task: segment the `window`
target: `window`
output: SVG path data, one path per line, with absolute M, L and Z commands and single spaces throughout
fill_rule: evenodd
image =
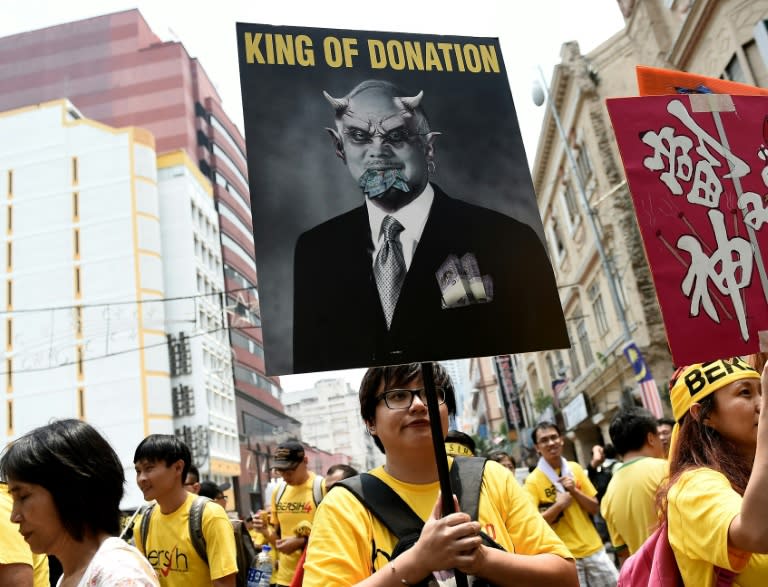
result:
M 253 284 L 244 276 L 235 269 L 228 265 L 224 263 L 224 273 L 225 277 L 231 279 L 243 288 L 248 288 L 254 290 L 254 294 L 257 294 L 256 290 L 256 286 Z
M 583 185 L 587 184 L 593 173 L 592 163 L 585 145 L 583 141 L 577 146 L 576 162 L 579 175 Z
M 74 314 L 75 322 L 75 331 L 78 338 L 81 338 L 83 333 L 82 331 L 83 321 L 83 311 L 82 313 L 83 307 L 81 306 L 76 306 L 74 310 L 75 310 Z
M 79 192 L 73 192 L 72 203 L 73 201 L 73 219 L 76 223 L 79 219 Z
M 13 305 L 12 300 L 13 289 L 12 282 L 9 278 L 6 283 L 6 296 L 7 294 L 6 308 L 11 311 Z
M 230 134 L 228 130 L 212 115 L 210 118 L 210 122 L 213 127 L 222 134 L 227 142 L 238 151 L 241 153 L 244 159 L 246 158 L 246 155 L 236 141 Z
M 10 235 L 13 229 L 13 209 L 11 205 L 7 205 L 7 231 Z
M 582 318 L 577 322 L 576 331 L 582 353 L 582 356 L 586 367 L 588 367 L 594 363 L 594 357 L 592 352 L 585 320 Z
M 574 338 L 571 334 L 571 326 L 568 327 L 568 332 L 570 347 L 568 351 L 572 377 L 574 379 L 578 378 L 581 374 L 581 369 L 576 348 L 576 343 L 574 342 Z
M 266 390 L 279 400 L 279 387 L 275 385 L 272 381 L 261 375 L 255 371 L 245 366 L 236 364 L 234 368 L 234 376 L 236 380 L 241 380 Z
M 72 185 L 77 185 L 79 181 L 79 177 L 78 160 L 76 156 L 72 156 Z
M 78 418 L 81 419 L 85 418 L 85 409 L 84 392 L 84 388 L 78 388 L 77 392 L 78 394 Z
M 576 223 L 578 216 L 578 206 L 572 183 L 569 181 L 565 181 L 562 195 L 570 224 L 573 225 Z
M 545 357 L 550 377 L 552 380 L 556 380 L 558 378 L 554 364 L 551 354 L 547 353 Z
M 221 149 L 218 145 L 214 144 L 213 147 L 213 152 L 216 157 L 216 163 L 223 162 L 226 167 L 244 184 L 242 185 L 248 186 L 248 180 L 238 168 L 227 153 Z
M 768 63 L 762 54 L 760 48 L 755 40 L 751 40 L 742 46 L 740 51 L 735 52 L 729 61 L 720 77 L 728 80 L 760 86 L 765 86 L 768 81 Z M 768 33 L 765 28 L 766 20 L 756 26 L 755 33 L 756 37 L 762 37 L 768 41 Z
M 552 218 L 551 229 L 554 241 L 555 250 L 556 258 L 559 259 L 564 255 L 565 251 L 565 247 L 563 239 L 556 219 Z
M 250 354 L 255 355 L 261 358 L 264 358 L 264 352 L 261 346 L 255 341 L 235 330 L 231 330 L 230 334 L 232 343 L 233 345 L 247 350 Z
M 13 172 L 12 170 L 8 170 L 7 175 L 7 194 L 9 198 L 12 197 L 13 193 Z
M 599 283 L 597 279 L 588 287 L 588 296 L 591 302 L 594 316 L 596 321 L 598 331 L 602 336 L 608 331 L 609 327 Z
M 743 83 L 748 83 L 737 53 L 730 60 L 726 67 L 722 77 L 728 80 Z

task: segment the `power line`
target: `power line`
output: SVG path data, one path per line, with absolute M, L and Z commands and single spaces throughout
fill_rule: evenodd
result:
M 220 296 L 250 290 L 257 290 L 257 286 L 252 286 L 225 291 L 174 297 L 108 302 L 85 304 L 77 304 L 65 306 L 54 306 L 48 307 L 19 309 L 0 311 L 0 315 L 16 314 L 50 312 L 50 311 L 71 310 L 78 308 L 94 308 L 136 304 L 159 303 L 201 298 L 211 296 Z
M 0 376 L 22 374 L 47 371 L 69 366 L 77 365 L 80 362 L 84 363 L 99 360 L 130 353 L 137 352 L 149 349 L 167 346 L 167 340 L 160 343 L 157 343 L 116 351 L 93 357 L 83 358 L 81 361 L 75 360 L 51 366 L 7 371 L 0 372 Z M 261 326 L 254 326 L 225 326 L 209 330 L 185 335 L 188 339 L 228 330 L 244 330 L 256 328 L 261 328 Z

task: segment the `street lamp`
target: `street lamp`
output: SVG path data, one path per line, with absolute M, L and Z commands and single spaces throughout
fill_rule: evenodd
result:
M 623 330 L 624 343 L 630 342 L 631 336 L 628 320 L 622 305 L 618 288 L 602 242 L 602 237 L 595 218 L 595 211 L 591 208 L 579 170 L 555 105 L 549 93 L 541 67 L 536 67 L 541 81 L 535 79 L 532 91 L 533 102 L 536 106 L 540 106 L 547 102 L 563 143 L 563 147 L 567 156 L 574 177 L 577 184 L 581 204 L 590 226 L 597 248 L 601 265 L 607 277 L 610 292 L 615 311 Z

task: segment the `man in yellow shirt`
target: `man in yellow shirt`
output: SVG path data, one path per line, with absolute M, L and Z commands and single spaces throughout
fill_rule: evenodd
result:
M 607 555 L 602 542 L 592 521 L 592 517 L 598 510 L 597 492 L 584 470 L 578 463 L 567 461 L 562 457 L 564 441 L 557 425 L 547 421 L 537 424 L 532 433 L 532 439 L 540 456 L 537 466 L 526 479 L 524 487 L 544 518 L 552 527 L 574 556 L 581 587 L 615 587 L 618 577 L 618 571 Z
M 286 587 L 290 585 L 306 544 L 318 504 L 325 491 L 324 480 L 308 469 L 308 461 L 303 446 L 298 440 L 290 439 L 280 444 L 276 451 L 273 467 L 279 471 L 283 479 L 272 494 L 269 524 L 265 526 L 260 518 L 254 519 L 254 529 L 265 534 L 277 552 L 278 559 L 277 570 L 272 577 L 272 582 L 279 586 Z
M 664 457 L 664 448 L 658 432 L 657 422 L 649 410 L 634 407 L 619 411 L 610 424 L 609 433 L 614 446 L 623 458 L 623 463 L 613 475 L 601 503 L 601 513 L 607 524 L 612 543 L 621 560 L 636 552 L 653 531 L 659 522 L 654 500 L 657 490 L 667 475 L 668 465 Z
M 192 506 L 197 496 L 185 489 L 184 484 L 191 462 L 190 452 L 187 446 L 174 435 L 153 434 L 145 438 L 138 446 L 133 457 L 138 484 L 146 501 L 156 500 L 156 505 L 149 514 L 145 542 L 141 531 L 134 533 L 137 548 L 145 555 L 156 572 L 162 587 L 234 587 L 238 570 L 234 534 L 227 514 L 219 504 L 208 502 L 203 510 L 201 524 L 206 550 L 207 562 L 197 553 L 190 536 L 189 519 Z M 142 528 L 142 521 L 136 521 L 136 528 Z

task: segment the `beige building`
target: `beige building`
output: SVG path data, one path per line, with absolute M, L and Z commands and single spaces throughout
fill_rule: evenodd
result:
M 665 386 L 673 367 L 666 340 L 666 335 L 604 99 L 637 95 L 634 66 L 642 64 L 681 70 L 763 86 L 768 85 L 768 0 L 645 0 L 619 2 L 627 26 L 587 55 L 582 55 L 576 42 L 565 43 L 549 84 L 549 94 L 557 111 L 573 157 L 572 165 L 551 110 L 547 105 L 532 174 L 572 345 L 572 349 L 526 354 L 519 384 L 531 405 L 542 407 L 547 403 L 535 399 L 552 395 L 553 380 L 568 379 L 558 398 L 565 428 L 580 463 L 588 462 L 592 443 L 609 442 L 608 425 L 621 402 L 640 401 L 633 373 L 622 352 L 628 334 L 642 352 L 660 390 L 665 411 L 670 412 Z M 615 287 L 620 309 L 613 302 L 611 279 Z M 599 255 L 598 237 L 605 255 Z M 581 183 L 588 205 L 583 201 Z

